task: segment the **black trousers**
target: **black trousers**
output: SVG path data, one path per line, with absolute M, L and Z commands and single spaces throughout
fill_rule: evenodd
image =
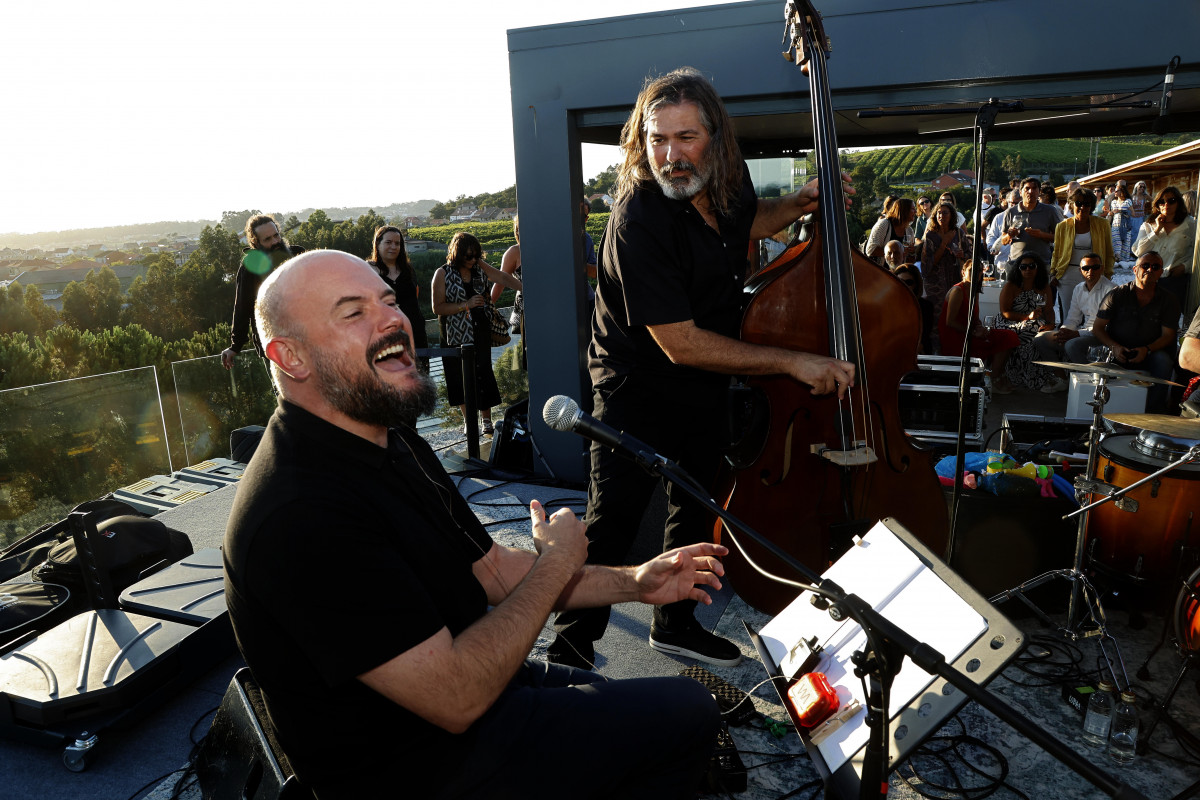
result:
M 500 698 L 464 736 L 463 769 L 448 776 L 439 798 L 550 799 L 612 798 L 658 800 L 692 800 L 704 775 L 719 724 L 719 712 L 711 693 L 697 681 L 682 677 L 648 678 L 608 681 L 595 673 L 528 659 Z
M 720 465 L 726 388 L 704 387 L 704 394 L 687 393 L 686 402 L 670 402 L 673 394 L 626 377 L 595 391 L 593 415 L 606 424 L 634 436 L 676 463 L 699 484 L 711 490 Z M 585 520 L 590 541 L 587 563 L 615 566 L 623 564 L 636 537 L 640 523 L 660 479 L 614 451 L 593 442 L 590 452 L 589 498 Z M 715 517 L 682 490 L 668 483 L 665 487 L 668 499 L 668 513 L 664 531 L 663 550 L 711 540 Z M 561 612 L 554 623 L 559 636 L 584 654 L 604 634 L 610 615 L 610 607 Z M 688 600 L 655 608 L 654 622 L 672 629 L 687 625 L 694 617 L 695 601 Z

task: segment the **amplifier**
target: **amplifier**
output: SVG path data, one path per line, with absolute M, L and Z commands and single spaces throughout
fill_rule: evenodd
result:
M 1010 453 L 1027 451 L 1034 446 L 1044 442 L 1064 440 L 1078 440 L 1082 446 L 1081 451 L 1086 452 L 1087 436 L 1091 426 L 1091 419 L 1006 413 L 1003 418 L 999 447 L 1002 452 Z
M 924 383 L 911 383 L 906 381 L 900 384 L 899 401 L 900 418 L 908 434 L 923 439 L 953 439 L 957 438 L 959 410 L 957 385 L 943 386 Z M 968 391 L 967 410 L 965 424 L 965 437 L 969 442 L 976 443 L 982 440 L 985 412 L 985 397 L 983 386 L 971 386 Z M 915 377 L 918 373 L 910 373 L 906 378 Z

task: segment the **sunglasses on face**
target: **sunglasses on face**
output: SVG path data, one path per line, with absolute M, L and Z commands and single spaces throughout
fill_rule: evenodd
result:
M 1033 270 L 1037 269 L 1037 265 L 1032 263 L 1019 263 L 1019 269 L 1023 271 L 1026 270 Z
M 1160 271 L 1164 268 L 1162 264 L 1137 264 L 1136 268 L 1146 272 L 1155 271 L 1155 272 Z
M 1101 269 L 1101 265 L 1093 264 L 1089 264 L 1085 265 L 1081 265 L 1080 269 L 1085 272 L 1089 272 Z
M 1173 197 L 1169 197 L 1159 201 L 1158 205 L 1173 205 L 1178 203 L 1177 199 Z

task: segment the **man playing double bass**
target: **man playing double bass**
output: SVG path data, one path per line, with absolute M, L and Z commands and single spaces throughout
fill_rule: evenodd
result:
M 693 68 L 682 68 L 647 83 L 622 131 L 623 161 L 601 254 L 589 365 L 594 394 L 594 415 L 607 424 L 641 439 L 678 464 L 701 485 L 711 488 L 719 467 L 730 375 L 787 375 L 820 393 L 844 394 L 854 383 L 854 365 L 830 357 L 744 342 L 739 337 L 749 241 L 770 236 L 818 207 L 816 181 L 782 198 L 757 199 L 728 114 L 711 84 Z M 589 563 L 616 565 L 624 562 L 657 480 L 606 447 L 592 443 L 588 509 Z M 655 607 L 650 636 L 652 648 L 718 665 L 735 665 L 741 658 L 738 646 L 705 630 L 694 618 L 695 601 Z M 594 666 L 594 643 L 604 634 L 610 609 L 563 612 L 556 620 L 557 637 L 549 648 L 550 661 L 586 668 Z M 667 548 L 710 538 L 713 517 L 675 486 L 667 485 L 668 509 L 663 546 Z

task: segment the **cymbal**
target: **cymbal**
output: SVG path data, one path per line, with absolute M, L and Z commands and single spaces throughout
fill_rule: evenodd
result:
M 1187 419 L 1176 416 L 1149 414 L 1114 413 L 1104 415 L 1105 419 L 1111 422 L 1163 434 L 1167 436 L 1188 439 L 1200 439 L 1200 419 Z
M 1065 362 L 1043 361 L 1036 361 L 1032 363 L 1068 371 L 1088 373 L 1123 380 L 1180 386 L 1180 384 L 1164 379 L 1160 379 L 1153 376 L 1111 364 L 1102 363 L 1088 364 Z

